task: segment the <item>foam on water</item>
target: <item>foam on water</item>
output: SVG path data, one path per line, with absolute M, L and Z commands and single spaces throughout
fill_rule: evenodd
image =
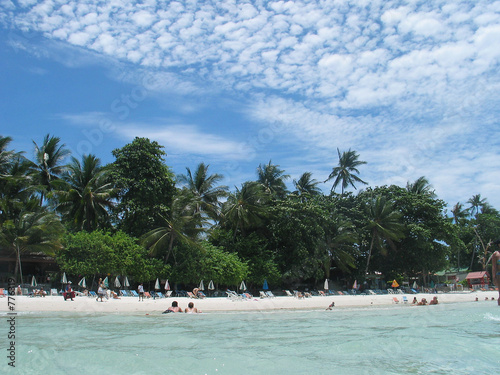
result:
M 240 374 L 429 374 L 450 374 L 490 373 L 493 365 L 498 365 L 498 356 L 500 309 L 495 303 L 477 302 L 431 306 L 407 306 L 356 308 L 339 308 L 332 311 L 309 311 L 214 313 L 193 315 L 153 313 L 149 315 L 119 314 L 34 313 L 19 315 L 17 321 L 17 373 L 28 374 Z

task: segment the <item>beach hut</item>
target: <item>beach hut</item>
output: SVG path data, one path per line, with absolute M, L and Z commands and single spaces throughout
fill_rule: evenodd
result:
M 490 281 L 489 275 L 487 271 L 481 271 L 477 272 L 470 272 L 466 277 L 470 289 L 484 288 L 489 285 Z

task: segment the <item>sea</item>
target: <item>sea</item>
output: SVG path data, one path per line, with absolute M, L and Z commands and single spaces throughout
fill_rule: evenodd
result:
M 433 374 L 486 374 L 497 373 L 500 366 L 500 308 L 495 301 L 441 304 L 434 306 L 419 306 L 403 305 L 356 308 L 335 308 L 331 310 L 311 310 L 208 313 L 197 314 L 125 313 L 113 314 L 48 312 L 38 313 L 18 313 L 15 318 L 14 368 L 8 357 L 8 348 L 1 357 L 0 374 L 89 374 L 93 375 L 128 374 L 145 375 L 188 374 L 192 375 L 217 374 Z M 0 340 L 8 346 L 7 332 L 9 326 L 7 312 L 0 315 L 4 333 Z

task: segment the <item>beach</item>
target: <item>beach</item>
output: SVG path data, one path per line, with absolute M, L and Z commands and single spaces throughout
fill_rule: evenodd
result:
M 493 304 L 492 297 L 496 299 L 498 295 L 498 291 L 478 291 L 475 292 L 426 294 L 428 293 L 410 294 L 357 295 L 313 296 L 309 298 L 299 299 L 293 297 L 255 298 L 244 300 L 233 300 L 222 297 L 210 297 L 202 299 L 195 299 L 184 297 L 175 297 L 156 299 L 151 298 L 140 301 L 133 297 L 122 297 L 118 299 L 105 299 L 102 303 L 94 298 L 83 296 L 77 296 L 73 301 L 69 300 L 65 301 L 62 296 L 31 297 L 27 296 L 14 296 L 15 312 L 43 312 L 47 311 L 62 312 L 128 313 L 140 313 L 153 314 L 160 313 L 167 309 L 175 299 L 183 310 L 192 301 L 198 309 L 205 313 L 213 312 L 250 311 L 295 310 L 316 310 L 325 309 L 334 301 L 336 309 L 346 307 L 393 306 L 410 305 L 415 296 L 419 301 L 424 297 L 428 302 L 436 295 L 440 303 L 452 303 L 471 302 L 478 298 L 478 302 Z M 1 310 L 7 312 L 8 308 L 7 298 L 4 298 Z M 408 303 L 403 303 L 403 296 L 407 297 Z M 398 304 L 393 299 L 394 297 L 398 299 Z

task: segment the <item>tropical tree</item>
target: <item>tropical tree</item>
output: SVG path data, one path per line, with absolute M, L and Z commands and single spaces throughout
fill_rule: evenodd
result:
M 19 273 L 22 284 L 23 279 L 22 272 L 21 255 L 25 253 L 40 253 L 53 256 L 56 250 L 61 247 L 61 239 L 64 229 L 58 217 L 53 213 L 46 211 L 46 209 L 39 207 L 37 200 L 32 199 L 26 202 L 22 210 L 17 217 L 12 218 L 5 221 L 0 228 L 0 242 L 1 246 L 16 255 L 15 278 Z
M 331 189 L 332 193 L 341 182 L 341 193 L 343 194 L 345 189 L 350 185 L 356 189 L 355 182 L 366 184 L 368 183 L 360 179 L 357 175 L 360 171 L 356 168 L 366 163 L 367 162 L 358 160 L 359 156 L 355 151 L 351 150 L 345 151 L 341 154 L 338 148 L 337 150 L 339 159 L 339 163 L 337 167 L 334 167 L 328 178 L 324 181 L 325 183 L 331 179 L 335 178 L 334 182 Z
M 70 151 L 65 148 L 65 144 L 60 145 L 61 141 L 59 137 L 50 136 L 48 133 L 44 138 L 42 145 L 38 147 L 37 142 L 33 141 L 35 148 L 35 160 L 32 167 L 36 182 L 39 186 L 40 192 L 40 204 L 43 204 L 46 194 L 54 189 L 54 184 L 58 181 L 66 166 L 62 164 L 63 160 L 70 155 Z
M 462 224 L 465 219 L 467 218 L 469 211 L 468 209 L 464 209 L 462 203 L 458 202 L 457 202 L 451 211 L 453 216 L 454 224 L 458 225 Z
M 262 184 L 254 182 L 245 182 L 239 190 L 237 187 L 235 192 L 230 194 L 223 206 L 223 217 L 224 225 L 232 228 L 234 238 L 239 230 L 242 234 L 248 229 L 256 227 L 262 224 L 264 219 L 268 213 L 267 203 L 269 202 L 269 196 L 264 190 Z
M 140 237 L 145 233 L 164 225 L 164 218 L 168 217 L 175 191 L 173 175 L 168 166 L 164 164 L 163 158 L 166 154 L 158 143 L 145 138 L 136 137 L 133 141 L 120 149 L 116 149 L 112 152 L 116 159 L 111 166 L 111 177 L 118 189 L 117 202 L 113 210 L 118 228 L 135 237 Z
M 264 190 L 272 196 L 277 198 L 282 199 L 286 196 L 287 192 L 286 186 L 284 181 L 288 179 L 291 176 L 284 174 L 284 170 L 280 170 L 279 165 L 273 165 L 271 159 L 268 164 L 264 165 L 260 164 L 257 169 L 258 179 L 257 181 L 264 187 Z
M 95 155 L 82 156 L 82 163 L 74 157 L 62 177 L 65 182 L 63 189 L 55 191 L 58 201 L 57 209 L 62 213 L 65 220 L 69 223 L 71 227 L 77 230 L 93 231 L 93 230 L 106 228 L 110 226 L 110 219 L 108 210 L 113 206 L 112 200 L 116 191 L 113 187 L 110 180 L 110 170 L 102 167 L 99 159 Z
M 384 252 L 387 244 L 388 246 L 395 247 L 394 241 L 404 238 L 404 227 L 401 222 L 402 216 L 400 212 L 394 210 L 392 203 L 382 196 L 376 196 L 369 201 L 365 208 L 365 210 L 368 220 L 366 227 L 370 234 L 371 239 L 369 249 L 365 271 L 366 275 L 369 270 L 370 261 L 373 249 L 377 248 Z
M 197 246 L 196 240 L 198 236 L 203 230 L 202 228 L 204 223 L 201 214 L 196 212 L 196 208 L 193 204 L 194 200 L 191 193 L 182 189 L 174 199 L 169 216 L 163 218 L 163 225 L 148 232 L 142 236 L 141 241 L 144 246 L 149 249 L 151 255 L 157 256 L 164 252 L 165 263 L 167 263 L 177 240 L 190 246 Z
M 321 194 L 321 189 L 318 187 L 319 181 L 312 178 L 312 172 L 304 172 L 296 181 L 294 178 L 293 183 L 296 189 L 293 193 L 302 197 L 307 196 L 312 197 L 317 196 Z
M 488 204 L 487 203 L 487 199 L 486 198 L 482 199 L 480 194 L 475 194 L 477 195 L 474 195 L 466 202 L 470 204 L 469 210 L 471 215 L 476 215 L 480 213 L 482 207 L 483 207 Z
M 7 149 L 8 146 L 12 140 L 12 138 L 10 137 L 5 137 L 0 135 L 0 178 L 2 178 L 7 172 L 13 159 L 14 159 L 15 152 Z
M 424 194 L 428 195 L 433 198 L 437 196 L 428 181 L 424 176 L 422 176 L 412 183 L 408 182 L 406 187 L 407 191 L 416 194 Z
M 203 212 L 211 218 L 216 219 L 220 217 L 220 210 L 221 206 L 220 199 L 227 196 L 228 187 L 223 185 L 217 185 L 223 178 L 223 176 L 219 174 L 208 174 L 209 165 L 205 165 L 204 163 L 200 163 L 194 173 L 191 172 L 190 168 L 186 168 L 188 174 L 178 176 L 178 180 L 186 185 L 186 187 L 192 194 L 196 202 L 195 207 L 195 213 Z

